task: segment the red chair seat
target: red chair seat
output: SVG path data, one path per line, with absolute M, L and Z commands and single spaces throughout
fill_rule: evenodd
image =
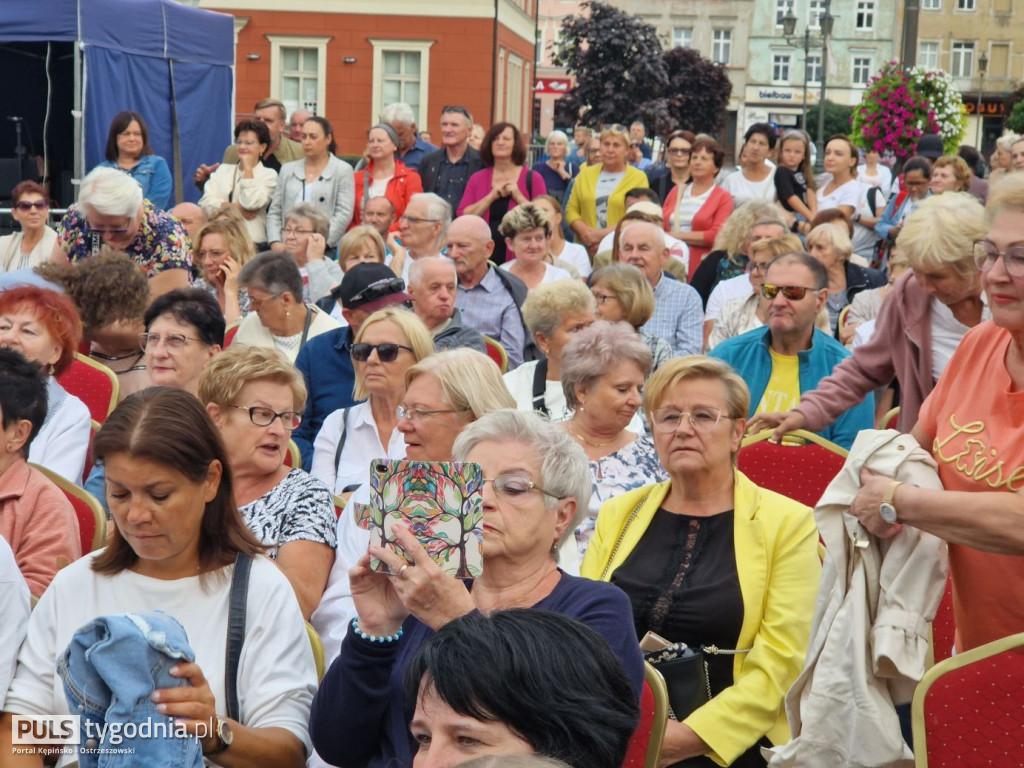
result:
M 756 485 L 784 495 L 810 507 L 816 506 L 827 487 L 843 467 L 848 452 L 813 433 L 801 430 L 788 434 L 781 444 L 770 442 L 767 438 L 772 432 L 766 431 L 744 439 L 738 458 L 738 468 Z M 790 437 L 807 441 L 803 444 L 786 444 Z

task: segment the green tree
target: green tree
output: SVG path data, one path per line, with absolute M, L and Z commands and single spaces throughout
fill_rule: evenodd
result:
M 668 85 L 668 76 L 662 56 L 662 46 L 653 26 L 637 16 L 600 2 L 585 2 L 580 5 L 589 15 L 567 16 L 562 23 L 561 45 L 552 53 L 554 62 L 576 77 L 576 85 L 558 101 L 555 117 L 561 122 L 572 124 L 578 121 L 594 126 L 604 123 L 643 120 L 652 131 L 663 132 L 669 125 L 668 107 L 664 94 Z
M 824 134 L 823 140 L 827 141 L 828 137 L 837 134 L 850 135 L 853 112 L 854 107 L 834 103 L 827 99 L 825 101 Z M 817 108 L 813 108 L 808 114 L 809 132 L 817 133 Z
M 685 128 L 694 132 L 717 135 L 725 123 L 726 109 L 732 90 L 732 85 L 723 65 L 712 63 L 693 48 L 676 47 L 665 51 L 662 57 L 668 78 L 666 104 L 671 128 Z
M 1018 100 L 1015 104 L 1006 120 L 1006 127 L 1015 133 L 1019 134 L 1024 133 L 1024 100 Z

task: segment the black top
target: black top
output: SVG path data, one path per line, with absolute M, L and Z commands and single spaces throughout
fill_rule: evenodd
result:
M 505 238 L 499 231 L 504 215 L 509 211 L 512 200 L 508 197 L 496 197 L 489 208 L 488 221 L 494 243 L 494 248 L 490 260 L 497 265 L 504 264 L 507 259 L 507 249 Z
M 725 251 L 718 250 L 710 252 L 701 261 L 690 280 L 690 284 L 700 295 L 705 309 L 710 296 L 715 286 L 722 280 L 737 276 L 745 272 L 748 261 L 747 256 L 740 254 L 736 254 L 729 259 Z
M 786 202 L 791 196 L 796 196 L 807 205 L 807 185 L 803 173 L 791 170 L 780 165 L 776 167 L 774 180 L 777 196 L 780 203 L 789 213 L 795 210 Z

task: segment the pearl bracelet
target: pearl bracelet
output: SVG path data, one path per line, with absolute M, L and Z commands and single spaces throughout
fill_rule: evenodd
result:
M 372 643 L 385 644 L 392 644 L 398 641 L 403 636 L 403 629 L 400 627 L 394 635 L 385 637 L 379 637 L 367 634 L 361 630 L 358 624 L 359 619 L 356 616 L 352 621 L 352 628 L 354 633 L 362 639 Z

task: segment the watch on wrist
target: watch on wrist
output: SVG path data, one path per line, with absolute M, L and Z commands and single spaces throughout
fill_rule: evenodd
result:
M 218 716 L 216 719 L 216 733 L 218 740 L 218 745 L 212 750 L 206 753 L 205 756 L 214 756 L 223 753 L 232 745 L 233 739 L 233 732 L 229 720 Z
M 879 505 L 879 513 L 882 519 L 888 524 L 893 525 L 898 522 L 898 516 L 894 501 L 896 491 L 904 482 L 894 480 L 890 484 L 885 493 Z

